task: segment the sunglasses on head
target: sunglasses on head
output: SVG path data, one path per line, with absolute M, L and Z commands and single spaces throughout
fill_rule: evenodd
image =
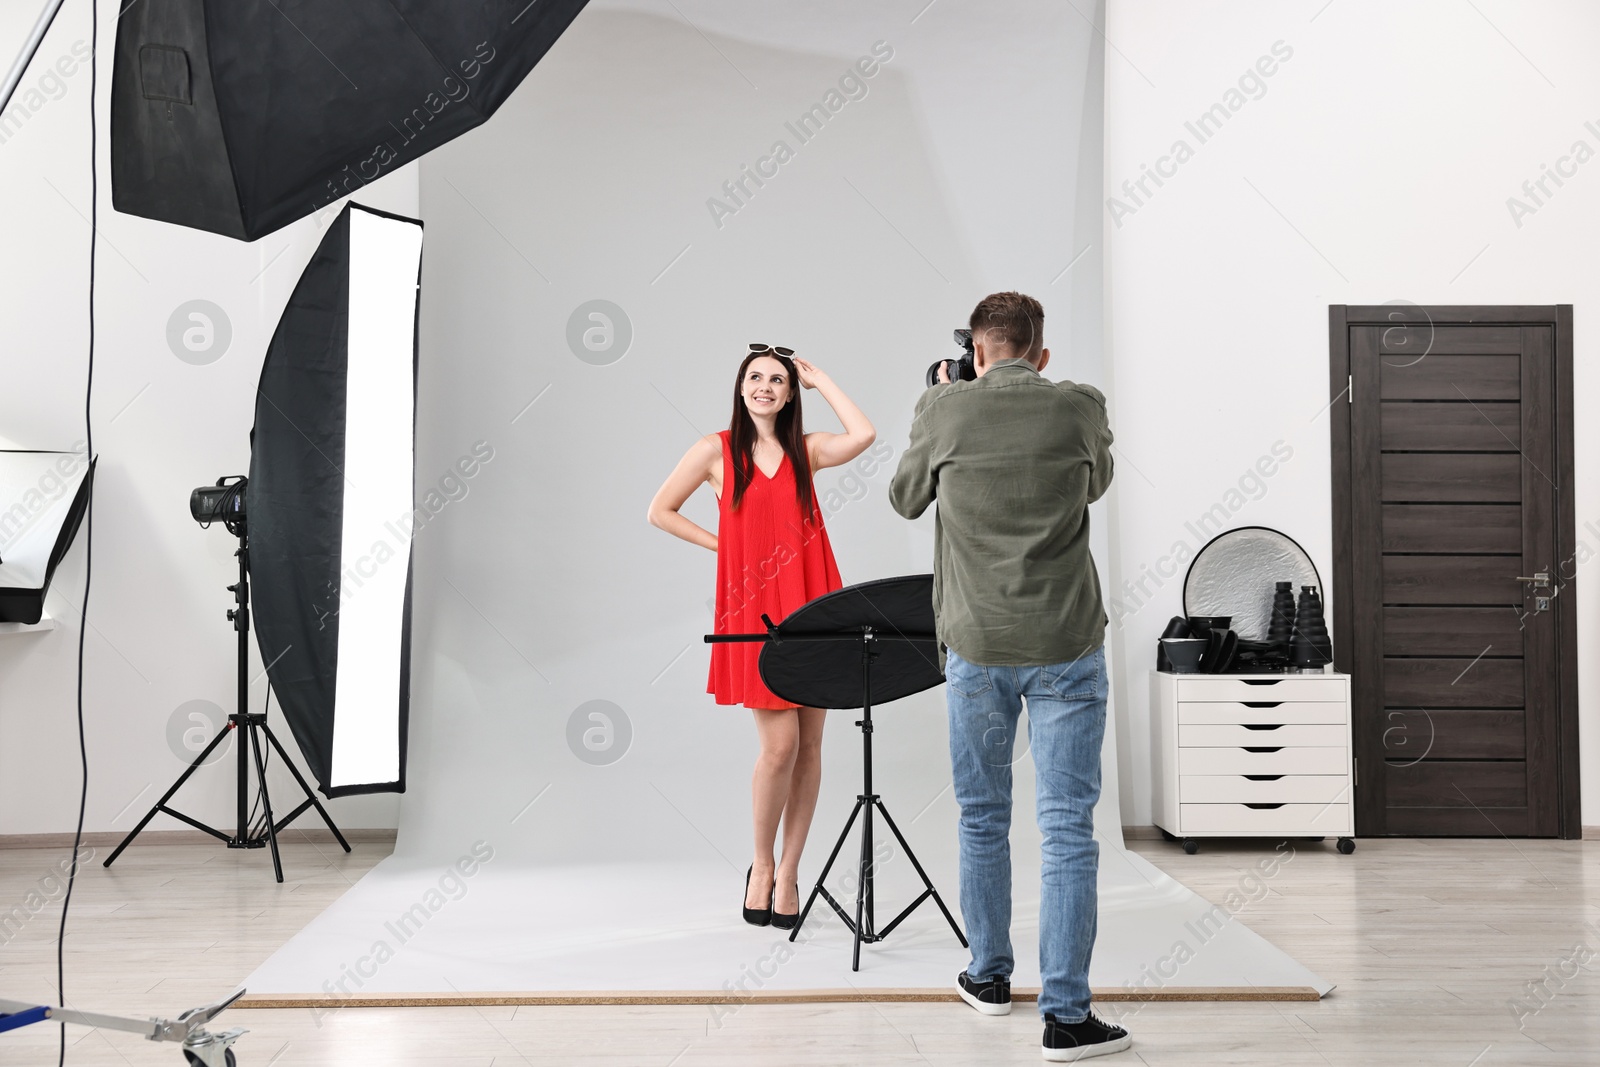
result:
M 794 355 L 794 350 L 789 348 L 781 347 L 776 347 L 761 343 L 752 343 L 748 346 L 752 354 L 770 352 L 781 356 L 788 357 Z

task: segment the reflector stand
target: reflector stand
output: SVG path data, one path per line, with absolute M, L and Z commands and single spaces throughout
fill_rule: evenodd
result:
M 764 683 L 781 698 L 803 706 L 828 707 L 852 706 L 840 690 L 840 680 L 853 681 L 859 669 L 862 717 L 854 722 L 862 731 L 863 786 L 854 806 L 788 938 L 793 943 L 820 895 L 853 934 L 852 970 L 860 971 L 861 944 L 881 942 L 927 899 L 933 899 L 964 949 L 968 941 L 873 786 L 873 665 L 877 660 L 894 699 L 941 684 L 932 606 L 932 575 L 915 575 L 873 581 L 843 588 L 810 601 L 777 624 L 763 613 L 764 633 L 704 635 L 707 643 L 763 642 L 759 668 Z M 923 891 L 881 930 L 877 925 L 875 908 L 874 813 L 880 814 L 922 882 Z M 824 885 L 858 818 L 862 819 L 854 918 Z M 859 659 L 849 645 L 859 648 Z

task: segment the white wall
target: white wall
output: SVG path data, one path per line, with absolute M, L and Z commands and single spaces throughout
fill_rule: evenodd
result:
M 1581 140 L 1600 151 L 1600 78 L 1591 53 L 1600 33 L 1600 8 L 1545 0 L 1386 3 L 1379 0 L 1182 2 L 1111 0 L 1108 14 L 1106 192 L 1136 207 L 1115 221 L 1109 201 L 1103 215 L 1108 257 L 1107 322 L 1115 369 L 1113 422 L 1124 457 L 1115 504 L 1113 582 L 1137 579 L 1182 541 L 1199 546 L 1184 524 L 1217 502 L 1280 439 L 1294 452 L 1233 521 L 1281 528 L 1305 544 L 1327 581 L 1331 570 L 1326 308 L 1332 303 L 1503 304 L 1574 303 L 1575 309 L 1577 527 L 1600 518 L 1595 459 L 1600 433 L 1592 416 L 1600 391 L 1586 301 L 1600 286 L 1592 235 L 1600 231 L 1600 162 L 1589 161 L 1533 214 L 1514 221 L 1506 201 Z M 1151 597 L 1139 597 L 1121 623 L 1125 807 L 1133 824 L 1150 822 L 1146 673 L 1160 628 L 1180 610 L 1182 567 Z M 1596 630 L 1592 561 L 1578 570 L 1584 823 L 1600 823 L 1600 735 L 1593 720 L 1597 654 L 1581 635 Z M 1293 53 L 1203 145 L 1186 128 L 1280 40 Z M 1118 191 L 1184 139 L 1194 155 L 1139 204 Z
M 223 614 L 231 605 L 235 541 L 219 528 L 201 530 L 187 514 L 190 489 L 247 469 L 254 394 L 264 348 L 291 290 L 321 235 L 310 218 L 251 244 L 114 213 L 111 206 L 106 129 L 113 36 L 118 2 L 101 0 L 100 231 L 94 422 L 99 465 L 85 688 L 90 774 L 86 828 L 91 831 L 128 830 L 191 759 L 168 744 L 169 724 L 187 702 L 205 699 L 231 712 L 234 699 L 234 634 Z M 17 447 L 66 449 L 81 440 L 87 342 L 88 132 L 89 68 L 74 59 L 74 46 L 87 56 L 88 6 L 71 3 L 58 18 L 0 130 L 0 338 L 0 439 Z M 77 810 L 78 760 L 74 705 L 76 652 L 86 538 L 82 531 L 51 587 L 46 610 L 61 623 L 54 631 L 0 637 L 0 835 L 71 831 Z M 183 362 L 167 345 L 167 320 L 178 307 L 197 298 L 221 306 L 233 329 L 229 349 L 208 366 Z M 198 773 L 173 802 L 180 810 L 231 829 L 233 764 L 225 763 Z M 398 802 L 393 795 L 336 800 L 329 807 L 344 828 L 394 826 Z M 411 166 L 371 187 L 362 200 L 398 213 L 417 214 L 417 170 Z M 8 68 L 42 4 L 15 2 L 0 5 L 0 67 Z M 280 804 L 296 787 L 276 769 L 269 774 Z M 275 708 L 271 717 L 290 752 L 296 749 Z M 263 677 L 250 688 L 253 707 L 267 695 Z M 161 815 L 152 828 L 182 826 Z

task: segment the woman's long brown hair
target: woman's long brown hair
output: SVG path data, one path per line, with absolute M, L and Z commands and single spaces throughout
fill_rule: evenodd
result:
M 797 500 L 806 522 L 814 521 L 815 507 L 811 472 L 805 447 L 801 405 L 801 386 L 792 360 L 773 351 L 748 354 L 741 363 L 735 383 L 730 431 L 734 476 L 732 507 L 737 509 L 754 475 L 753 447 L 758 437 L 756 426 L 743 399 L 742 388 L 750 363 L 759 356 L 774 358 L 783 366 L 791 391 L 791 398 L 776 415 L 775 433 L 787 456 L 794 475 Z

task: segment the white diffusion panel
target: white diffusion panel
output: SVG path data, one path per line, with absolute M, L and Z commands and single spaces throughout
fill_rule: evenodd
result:
M 0 588 L 38 589 L 44 585 L 53 548 L 65 522 L 78 489 L 90 468 L 85 452 L 0 451 Z
M 385 526 L 408 518 L 413 506 L 414 341 L 422 227 L 415 223 L 354 209 L 350 216 L 350 267 L 345 458 L 341 559 L 343 563 L 331 780 L 333 786 L 391 782 L 400 779 L 400 720 L 404 613 L 409 567 L 409 541 L 396 552 L 384 535 Z

